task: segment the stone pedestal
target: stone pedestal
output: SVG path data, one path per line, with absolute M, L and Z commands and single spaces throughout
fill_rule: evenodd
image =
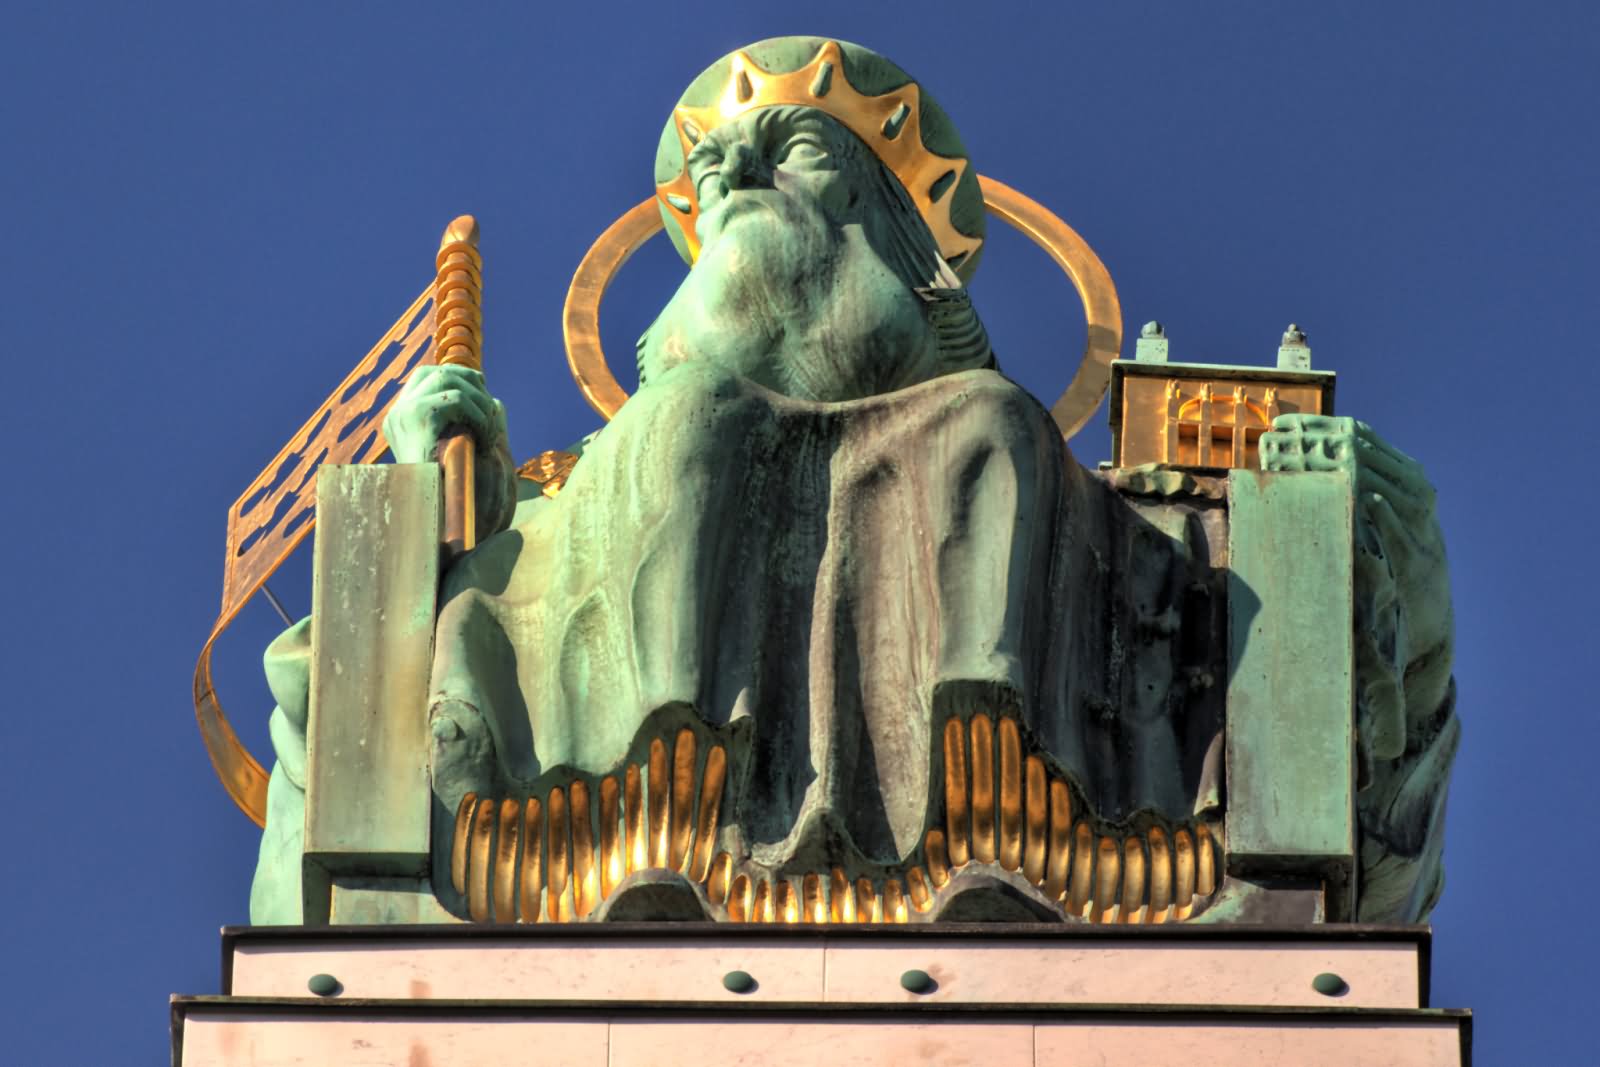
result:
M 1429 934 L 1425 928 L 1207 926 L 1141 927 L 945 925 L 917 927 L 584 924 L 523 927 L 440 926 L 225 929 L 221 995 L 173 998 L 173 1063 L 179 1067 L 297 1067 L 332 1063 L 440 1067 L 527 1064 L 611 1067 L 732 1064 L 1096 1064 L 1146 1067 L 1452 1065 L 1469 1063 L 1471 1017 L 1464 1012 L 1428 1008 Z

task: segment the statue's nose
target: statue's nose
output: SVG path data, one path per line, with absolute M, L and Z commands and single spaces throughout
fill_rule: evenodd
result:
M 753 186 L 758 183 L 760 176 L 760 161 L 757 155 L 748 145 L 736 143 L 729 147 L 720 169 L 722 181 L 726 189 L 731 190 Z

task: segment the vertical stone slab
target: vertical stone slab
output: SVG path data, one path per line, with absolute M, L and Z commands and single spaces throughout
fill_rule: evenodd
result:
M 428 870 L 430 793 L 427 776 L 427 699 L 438 581 L 441 496 L 439 468 L 434 464 L 324 466 L 318 476 L 314 570 L 304 869 L 305 923 L 329 921 L 329 880 L 338 875 L 421 876 Z
M 1353 495 L 1350 477 L 1344 472 L 1282 473 L 1236 470 L 1230 473 L 1229 596 L 1230 666 L 1226 710 L 1227 846 L 1229 872 L 1241 875 L 1319 877 L 1327 881 L 1329 918 L 1346 915 L 1355 854 L 1353 634 Z

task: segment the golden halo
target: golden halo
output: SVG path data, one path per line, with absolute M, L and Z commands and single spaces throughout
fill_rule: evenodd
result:
M 1087 323 L 1087 341 L 1083 358 L 1067 388 L 1051 408 L 1051 415 L 1065 437 L 1070 438 L 1090 419 L 1107 390 L 1111 363 L 1119 355 L 1122 330 L 1120 304 L 1109 273 L 1090 247 L 1072 228 L 1042 205 L 999 181 L 980 175 L 978 180 L 988 211 L 1042 247 L 1070 278 L 1082 301 Z M 602 233 L 580 263 L 571 282 L 563 310 L 563 330 L 570 372 L 586 400 L 603 418 L 610 420 L 629 397 L 609 370 L 599 339 L 599 309 L 606 290 L 618 271 L 644 242 L 664 227 L 657 198 L 651 197 L 628 211 Z

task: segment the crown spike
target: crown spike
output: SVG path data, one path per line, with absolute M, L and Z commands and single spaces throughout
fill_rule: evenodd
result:
M 823 60 L 820 64 L 816 75 L 809 88 L 811 95 L 820 98 L 827 95 L 831 87 L 831 83 L 834 67 L 832 62 Z

